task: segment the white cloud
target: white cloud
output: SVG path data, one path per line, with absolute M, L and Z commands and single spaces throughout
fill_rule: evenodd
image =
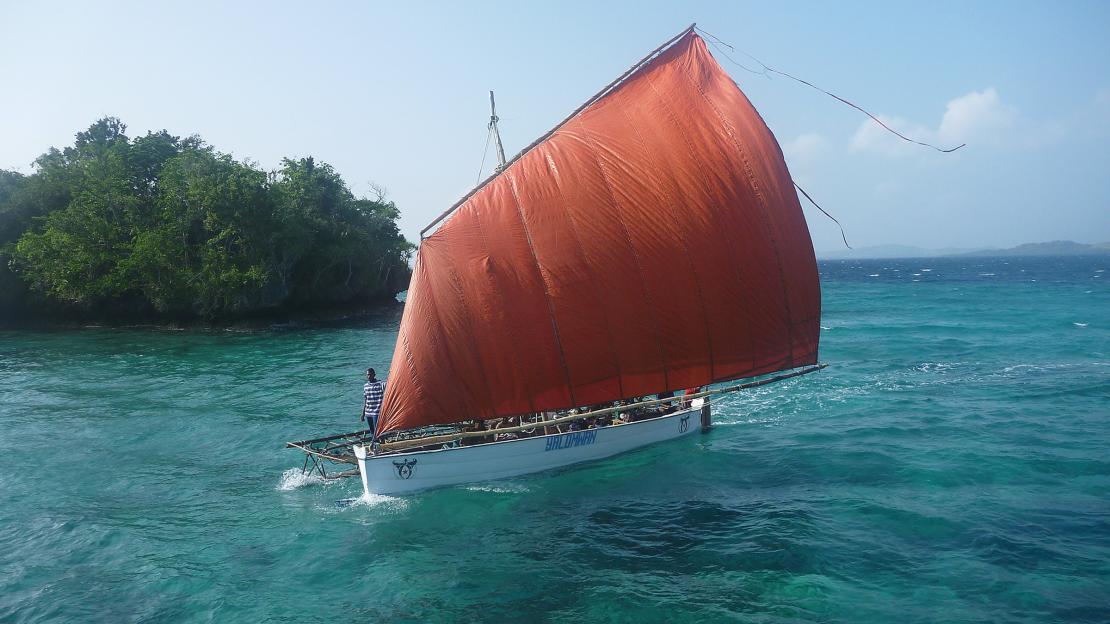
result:
M 783 149 L 787 160 L 793 164 L 802 164 L 812 161 L 824 153 L 829 148 L 829 143 L 822 135 L 814 133 L 807 133 L 799 136 L 783 145 Z
M 981 91 L 973 91 L 950 100 L 938 126 L 934 128 L 900 118 L 877 115 L 885 124 L 911 139 L 934 144 L 944 148 L 953 147 L 962 143 L 990 144 L 1003 141 L 1018 122 L 1017 110 L 1002 101 L 995 88 L 989 87 Z M 903 141 L 871 120 L 864 120 L 850 140 L 850 151 L 873 152 L 890 156 L 912 154 Z
M 1012 126 L 1017 116 L 1016 110 L 1002 103 L 995 89 L 991 87 L 982 91 L 972 92 L 949 101 L 946 110 L 936 134 L 937 138 L 943 142 L 963 143 L 976 138 L 992 138 L 1002 131 Z

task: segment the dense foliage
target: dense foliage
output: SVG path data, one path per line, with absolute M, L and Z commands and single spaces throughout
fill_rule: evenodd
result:
M 60 316 L 103 318 L 218 319 L 291 308 L 313 308 L 360 303 L 392 295 L 406 287 L 411 246 L 398 232 L 396 207 L 379 194 L 375 199 L 356 198 L 333 168 L 310 158 L 283 160 L 279 170 L 270 172 L 220 153 L 195 136 L 183 139 L 161 131 L 130 140 L 120 120 L 106 117 L 79 134 L 73 147 L 51 149 L 37 159 L 31 176 L 0 170 L 0 318 L 45 312 Z

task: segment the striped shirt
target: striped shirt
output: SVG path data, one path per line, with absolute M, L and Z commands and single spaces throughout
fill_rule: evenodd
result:
M 385 387 L 385 383 L 381 381 L 376 380 L 374 381 L 368 381 L 364 386 L 364 411 L 365 419 L 372 428 L 375 424 L 375 421 L 379 414 L 382 403 Z

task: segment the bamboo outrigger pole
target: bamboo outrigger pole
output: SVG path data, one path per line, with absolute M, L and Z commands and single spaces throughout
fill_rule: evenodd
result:
M 536 422 L 498 429 L 448 434 L 378 444 L 376 448 L 379 453 L 387 453 L 392 451 L 452 442 L 470 438 L 487 437 L 491 435 L 516 432 L 539 427 L 546 427 L 597 416 L 643 407 L 678 401 L 686 401 L 711 395 L 724 394 L 765 385 L 818 371 L 828 367 L 826 363 L 819 364 L 769 378 L 681 396 L 662 399 L 656 399 L 625 405 L 617 406 Z

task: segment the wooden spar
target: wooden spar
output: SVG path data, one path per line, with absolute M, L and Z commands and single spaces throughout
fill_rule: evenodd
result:
M 306 453 L 306 467 L 309 458 L 320 458 L 335 462 L 351 464 L 357 464 L 353 456 L 336 454 L 336 451 L 342 451 L 365 441 L 373 432 L 368 429 L 352 432 L 339 434 L 302 441 L 285 443 L 287 448 L 295 448 Z M 327 478 L 334 478 L 325 474 L 322 467 L 314 463 L 314 469 L 319 468 L 321 475 Z M 342 472 L 339 476 L 351 476 L 357 474 L 357 470 L 350 474 Z M 315 444 L 325 444 L 323 448 L 312 446 Z
M 622 82 L 630 75 L 676 41 L 694 29 L 697 24 L 690 24 L 687 28 L 665 42 L 631 67 L 620 76 L 602 89 L 554 127 L 518 153 L 511 159 L 503 163 L 501 168 L 497 170 L 460 199 L 419 232 L 420 238 L 424 238 L 425 233 L 449 216 L 460 206 L 499 175 L 506 168 L 514 163 L 538 145 L 547 139 L 578 114 L 604 96 L 611 90 Z
M 362 437 L 374 433 L 369 429 L 365 429 L 359 431 L 333 435 L 325 437 L 301 441 L 295 442 L 287 442 L 285 447 L 295 447 L 300 448 L 304 445 L 308 445 L 316 443 L 329 441 L 342 438 L 351 437 Z
M 497 123 L 499 119 L 496 113 L 494 95 L 494 91 L 490 90 L 491 116 L 489 126 L 490 130 L 493 132 L 495 141 L 498 160 L 498 165 L 494 173 L 500 172 L 506 165 L 506 159 Z
M 762 386 L 825 369 L 829 364 L 822 363 L 769 378 L 716 389 L 708 390 L 678 397 L 651 400 L 625 405 L 610 407 L 583 413 L 565 416 L 549 420 L 498 429 L 448 434 L 378 444 L 376 448 L 380 452 L 387 452 L 409 448 L 447 443 L 470 438 L 486 437 L 497 434 L 510 433 L 541 427 L 548 427 L 577 420 L 638 408 L 679 401 L 689 401 L 693 399 L 732 392 Z
M 287 442 L 287 447 L 296 448 L 306 453 L 307 455 L 319 457 L 332 461 L 351 464 L 355 464 L 356 462 L 353 458 L 329 454 L 319 450 L 307 446 L 303 446 L 301 443 Z

